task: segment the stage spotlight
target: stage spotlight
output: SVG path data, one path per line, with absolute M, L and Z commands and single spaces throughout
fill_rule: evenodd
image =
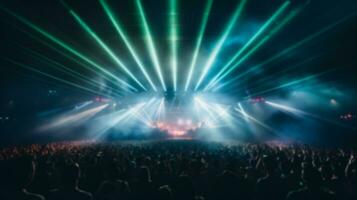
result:
M 352 113 L 346 113 L 348 114 L 344 114 L 340 116 L 340 120 L 341 119 L 345 121 L 350 121 L 354 119 L 355 117 L 355 115 L 350 114 Z
M 338 106 L 338 102 L 334 99 L 330 99 L 330 104 L 333 106 Z
M 265 102 L 265 99 L 262 97 L 256 97 L 249 99 L 249 102 L 252 103 L 260 103 Z

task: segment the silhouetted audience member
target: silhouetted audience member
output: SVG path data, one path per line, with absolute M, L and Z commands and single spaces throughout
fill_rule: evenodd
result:
M 241 198 L 244 199 L 245 194 L 243 190 L 243 184 L 236 174 L 235 174 L 231 171 L 224 171 L 222 174 L 218 175 L 218 176 L 212 188 L 211 193 L 211 198 L 217 200 L 232 200 Z
M 301 175 L 303 180 L 306 186 L 298 190 L 290 192 L 287 197 L 287 200 L 318 200 L 316 199 L 331 200 L 336 199 L 334 194 L 330 191 L 329 192 L 326 188 L 322 188 L 322 178 L 320 173 L 316 168 L 311 165 L 313 164 L 303 163 Z
M 1 172 L 0 179 L 1 183 L 0 188 L 0 199 L 3 200 L 44 200 L 45 198 L 41 195 L 28 192 L 27 188 L 31 182 L 34 176 L 35 172 L 35 164 L 31 157 L 26 156 L 19 158 L 13 158 L 8 160 L 4 160 L 0 162 L 0 174 Z
M 96 200 L 128 200 L 130 196 L 130 190 L 129 186 L 127 182 L 119 179 L 120 173 L 118 167 L 113 163 L 108 165 L 104 168 L 105 180 L 100 184 L 96 194 L 95 197 Z
M 105 181 L 100 185 L 96 195 L 96 200 L 119 200 L 117 199 L 124 200 L 128 200 L 130 196 L 130 190 L 128 185 L 126 182 L 119 180 L 115 180 L 117 181 Z
M 75 164 L 65 164 L 59 169 L 60 173 L 61 181 L 61 187 L 58 189 L 52 190 L 48 195 L 48 199 L 51 200 L 89 200 L 93 199 L 91 193 L 87 192 L 83 190 L 79 189 L 78 184 L 80 173 L 80 169 L 78 163 L 73 163 Z
M 278 166 L 278 161 L 274 157 L 266 155 L 263 155 L 261 159 L 258 161 L 258 165 L 257 168 L 259 168 L 259 164 L 262 164 L 263 176 L 257 180 L 255 195 L 255 199 L 258 200 L 272 199 L 277 200 L 281 200 L 285 199 L 286 193 L 287 193 L 285 180 L 281 177 L 281 173 L 279 173 Z
M 160 186 L 157 193 L 157 198 L 155 199 L 160 200 L 173 200 L 172 190 L 171 189 L 168 185 L 163 185 L 165 186 Z
M 348 200 L 352 200 L 357 199 L 357 164 L 356 160 L 355 155 L 352 154 L 346 166 L 345 171 L 346 182 L 343 189 L 344 190 L 343 193 L 344 199 Z
M 186 200 L 190 200 L 201 199 L 201 197 L 200 196 L 196 196 L 195 187 L 194 189 L 192 181 L 189 176 L 185 175 L 182 175 L 178 177 L 178 178 L 174 188 L 174 199 L 177 200 L 185 199 Z
M 142 166 L 137 169 L 137 172 L 136 177 L 130 184 L 133 192 L 132 194 L 132 198 L 136 200 L 137 199 L 154 199 L 156 190 L 154 187 L 154 185 L 151 179 L 150 169 L 149 168 L 145 166 Z

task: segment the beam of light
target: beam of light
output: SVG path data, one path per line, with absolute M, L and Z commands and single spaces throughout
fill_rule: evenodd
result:
M 273 82 L 277 81 L 277 78 L 275 77 L 284 77 L 282 74 L 288 73 L 288 71 L 307 64 L 307 63 L 311 62 L 316 59 L 321 57 L 322 54 L 320 54 L 316 56 L 313 56 L 307 59 L 286 68 L 282 70 L 272 74 L 273 75 L 266 76 L 252 83 L 249 88 L 250 90 L 253 89 L 257 88 L 260 86 L 265 85 L 269 82 Z M 240 88 L 237 92 L 241 92 L 243 89 Z M 233 87 L 233 86 L 234 85 L 230 86 Z M 252 86 L 257 86 L 255 87 Z
M 146 109 L 153 107 L 156 99 L 154 98 L 150 98 L 152 99 L 148 101 L 150 102 L 145 103 L 145 104 L 141 109 L 136 112 L 134 112 L 130 118 L 125 119 L 127 121 L 132 122 L 132 120 L 131 118 L 135 118 L 139 120 L 145 124 L 145 125 L 150 126 L 151 122 L 151 117 L 147 114 Z
M 144 10 L 142 6 L 141 0 L 136 0 L 136 5 L 138 9 L 141 21 L 142 21 L 143 30 L 145 34 L 145 41 L 147 44 L 150 56 L 155 68 L 155 70 L 159 78 L 161 84 L 165 92 L 167 90 L 166 87 L 162 73 L 162 72 L 155 46 L 148 23 L 147 22 Z
M 269 76 L 266 76 L 262 78 L 255 81 L 250 85 L 249 90 L 259 88 L 259 86 L 265 85 L 269 82 L 276 82 L 279 80 L 275 77 L 280 77 L 283 81 L 284 76 L 279 74 L 283 74 L 286 73 L 290 70 L 294 70 L 293 69 L 306 64 L 316 59 L 321 57 L 322 54 L 316 56 L 314 56 L 295 64 L 295 65 L 290 66 Z M 234 89 L 235 84 L 225 87 L 224 86 L 228 85 L 233 82 L 231 81 L 234 80 L 238 80 L 236 79 L 240 77 L 238 75 L 237 77 L 232 79 L 229 81 L 225 82 L 222 84 L 216 87 L 213 91 L 217 91 L 219 89 L 224 88 L 224 90 L 231 90 L 233 87 Z M 238 93 L 242 91 L 242 90 L 246 90 L 246 88 L 238 88 L 240 89 L 233 91 Z M 245 77 L 247 78 L 243 80 L 246 81 L 248 77 Z M 257 87 L 252 87 L 252 86 L 256 86 Z
M 55 108 L 50 110 L 44 111 L 37 114 L 36 115 L 37 117 L 42 118 L 47 118 L 55 115 L 60 113 L 65 114 L 72 114 L 76 111 L 82 110 L 84 108 L 88 107 L 88 106 L 93 104 L 93 101 L 86 101 L 84 102 L 75 104 L 75 105 L 59 107 L 60 108 Z M 69 110 L 70 108 L 70 111 L 68 111 Z M 67 112 L 66 111 L 67 109 Z
M 106 0 L 100 0 L 100 2 L 104 10 L 111 22 L 129 50 L 132 56 L 142 72 L 154 91 L 157 91 L 157 89 L 149 75 L 144 66 L 144 65 L 139 58 L 139 57 L 126 34 L 117 18 L 115 17 L 114 13 L 106 2 Z
M 207 103 L 212 110 L 216 113 L 216 115 L 225 121 L 228 122 L 228 120 L 230 117 L 230 115 L 228 111 L 229 110 L 229 106 L 225 106 L 221 104 L 215 103 L 211 103 L 209 104 Z
M 78 79 L 92 86 L 97 87 L 103 87 L 109 89 L 114 92 L 118 94 L 120 94 L 120 91 L 110 87 L 103 83 L 102 82 L 90 79 L 86 76 L 85 76 L 78 72 L 73 70 L 70 68 L 60 63 L 37 52 L 30 49 L 28 49 L 20 45 L 17 45 L 20 47 L 31 54 L 37 56 L 42 61 L 47 63 L 49 67 L 51 67 L 55 68 L 60 71 Z
M 94 135 L 95 133 L 94 140 L 97 140 L 105 133 L 122 120 L 130 114 L 131 110 L 132 109 L 121 109 L 118 111 L 114 112 L 107 115 L 101 116 L 95 119 L 94 123 L 90 124 L 94 127 L 91 127 L 89 130 L 91 135 Z
M 93 127 L 90 129 L 91 133 L 91 134 L 95 134 L 95 135 L 94 139 L 97 140 L 101 138 L 101 136 L 112 128 L 128 118 L 130 118 L 143 107 L 145 106 L 145 103 L 139 103 L 130 108 L 126 109 L 122 109 L 116 112 L 105 115 L 100 117 L 96 119 L 95 123 L 93 123 Z
M 357 127 L 351 126 L 341 123 L 337 122 L 337 121 L 325 118 L 315 114 L 298 109 L 291 106 L 286 105 L 272 102 L 270 101 L 265 101 L 265 103 L 271 106 L 280 110 L 286 111 L 292 113 L 296 115 L 302 115 L 306 116 L 322 121 L 340 126 L 348 128 L 355 130 L 357 130 Z
M 154 100 L 152 104 L 147 104 L 145 108 L 141 109 L 141 113 L 140 114 L 142 118 L 145 118 L 145 123 L 147 124 L 149 122 L 151 123 L 155 119 L 157 112 L 158 109 L 161 103 L 163 98 L 160 99 L 162 100 L 155 98 L 153 98 Z
M 212 84 L 216 83 L 217 79 L 224 73 L 235 60 L 241 56 L 241 55 L 256 39 L 262 35 L 266 30 L 287 8 L 290 3 L 290 1 L 287 1 L 283 3 L 274 13 L 259 29 L 248 41 L 236 54 L 232 57 L 212 79 L 209 83 L 205 88 L 206 90 Z
M 81 103 L 77 105 L 76 105 L 74 109 L 76 110 L 80 110 L 94 103 L 92 102 L 94 101 L 88 101 Z
M 63 111 L 68 107 L 60 107 L 62 108 L 57 108 L 41 112 L 41 113 L 36 114 L 36 117 L 42 118 L 52 116 L 50 115 L 58 114 L 58 113 Z
M 308 81 L 323 75 L 335 69 L 332 69 L 330 70 L 316 74 L 315 74 L 301 78 L 296 80 L 290 81 L 286 83 L 284 83 L 278 86 L 261 91 L 257 92 L 253 94 L 250 94 L 250 96 L 255 96 L 260 95 L 265 93 L 270 92 L 284 88 L 289 87 L 295 85 L 297 85 L 303 82 Z
M 283 19 L 274 29 L 261 40 L 250 50 L 240 59 L 222 75 L 213 83 L 211 84 L 210 88 L 214 87 L 217 83 L 226 77 L 231 73 L 244 62 L 247 58 L 253 54 L 271 38 L 278 32 L 287 24 L 298 14 L 299 10 L 300 9 L 296 9 L 296 10 L 291 11 L 288 16 Z M 235 81 L 239 79 L 238 78 L 234 78 Z M 240 74 L 239 77 L 241 77 L 244 75 Z
M 231 116 L 228 111 L 229 107 L 222 107 L 224 106 L 216 103 L 210 103 L 206 102 L 198 97 L 195 97 L 195 104 L 196 102 L 198 106 L 204 109 L 213 120 L 209 120 L 217 123 L 222 122 L 226 125 L 230 124 Z
M 244 117 L 244 118 L 247 122 L 249 119 L 246 112 L 245 111 L 242 105 L 240 104 L 242 103 L 238 103 L 238 106 L 241 113 Z
M 285 105 L 276 103 L 269 101 L 265 101 L 265 103 L 269 105 L 283 110 L 297 114 L 302 114 L 306 115 L 307 113 L 298 109 Z
M 136 109 L 131 112 L 129 116 L 126 117 L 119 123 L 124 124 L 131 124 L 135 122 L 135 119 L 137 119 L 149 126 L 150 124 L 150 119 L 146 118 L 143 114 L 148 107 L 152 107 L 153 103 L 155 102 L 155 98 L 151 98 L 148 102 L 144 102 L 139 104 L 139 109 Z M 141 105 L 142 103 L 142 107 Z
M 220 119 L 222 122 L 223 120 L 224 125 L 230 127 L 234 125 L 233 123 L 232 125 L 232 116 L 229 111 L 230 107 L 231 106 L 226 106 L 219 104 L 215 103 L 211 103 L 211 107 L 212 109 Z
M 67 127 L 71 125 L 78 124 L 82 123 L 95 115 L 106 108 L 109 104 L 105 104 L 77 113 L 76 113 L 66 116 L 59 117 L 58 119 L 52 120 L 54 121 L 43 126 L 38 129 L 40 131 L 47 131 L 51 129 L 61 128 L 65 128 L 67 125 Z
M 212 8 L 213 0 L 208 0 L 203 14 L 203 17 L 199 32 L 196 44 L 193 55 L 189 70 L 189 71 L 185 86 L 184 91 L 187 92 L 191 81 L 194 70 L 197 60 L 199 52 L 203 38 L 206 27 L 211 9 Z
M 104 124 L 104 129 L 98 131 L 101 133 L 103 133 L 105 132 L 111 128 L 119 124 L 120 123 L 125 123 L 123 122 L 130 120 L 134 115 L 135 117 L 136 113 L 142 110 L 153 102 L 154 98 L 153 97 L 150 101 L 146 102 L 139 103 L 134 105 L 133 106 L 126 109 L 119 110 L 118 112 L 108 114 L 108 115 L 103 116 L 96 120 L 100 120 L 99 124 Z
M 266 65 L 288 54 L 294 50 L 311 41 L 317 38 L 328 31 L 334 28 L 340 24 L 350 19 L 355 16 L 356 16 L 356 13 L 354 13 L 337 21 L 329 25 L 310 35 L 290 46 L 284 49 L 278 53 L 264 61 L 250 68 L 246 71 L 240 74 L 234 78 L 229 81 L 228 83 L 224 83 L 224 85 L 227 85 L 235 82 L 240 78 L 248 74 L 257 70 L 265 65 Z M 222 88 L 222 86 L 219 87 Z
M 262 46 L 266 42 L 278 32 L 286 25 L 297 15 L 300 10 L 301 9 L 296 9 L 292 11 L 291 11 L 288 16 L 283 19 L 279 24 L 256 45 L 245 55 L 232 67 L 227 71 L 218 79 L 215 81 L 216 82 L 209 87 L 212 88 L 221 80 L 230 74 L 236 68 L 242 63 L 251 55 Z M 229 84 L 236 82 L 239 78 L 243 77 L 246 73 L 247 72 L 244 72 L 233 78 L 223 83 L 219 86 L 213 89 L 213 91 L 216 91 L 224 87 Z
M 205 77 L 212 66 L 214 62 L 226 39 L 232 30 L 235 24 L 241 13 L 246 2 L 246 0 L 242 0 L 241 2 L 236 9 L 227 26 L 224 31 L 219 40 L 215 46 L 208 59 L 206 63 L 203 68 L 203 70 L 199 78 L 194 90 L 197 91 L 197 90 Z
M 178 16 L 177 9 L 177 4 L 176 0 L 170 0 L 169 3 L 169 39 L 171 52 L 171 56 L 170 60 L 171 66 L 172 75 L 173 83 L 173 90 L 176 91 L 177 89 L 177 49 L 178 33 L 178 29 L 177 14 Z
M 104 79 L 114 84 L 115 84 L 111 78 L 102 74 L 97 72 L 94 68 L 89 67 L 85 64 L 81 62 L 76 58 L 62 51 L 50 44 L 32 34 L 13 24 L 12 24 L 15 28 L 24 33 L 33 39 L 46 46 L 51 49 L 60 54 L 66 58 L 72 61 L 90 71 L 94 73 L 99 77 Z M 111 91 L 115 91 L 118 95 L 122 95 L 124 94 L 123 91 L 119 91 L 118 89 L 113 89 L 115 88 L 109 87 L 113 90 Z M 91 79 L 91 81 L 96 82 L 102 84 L 98 81 L 96 81 Z M 88 77 L 85 78 L 89 79 Z
M 104 96 L 110 98 L 112 97 L 104 93 L 96 91 L 86 87 L 80 85 L 64 79 L 57 77 L 47 73 L 43 72 L 28 65 L 6 58 L 2 58 L 14 64 L 29 70 L 37 73 L 55 80 L 66 84 L 77 88 L 83 90 L 92 94 Z
M 163 98 L 161 98 L 159 105 L 157 108 L 157 109 L 154 113 L 153 120 L 156 121 L 160 121 L 163 117 L 165 113 L 165 99 Z
M 206 112 L 212 120 L 209 121 L 212 121 L 216 122 L 218 121 L 217 117 L 205 102 L 198 97 L 196 97 L 194 98 L 196 105 L 197 105 L 205 110 Z
M 254 122 L 259 125 L 271 132 L 275 134 L 279 133 L 271 127 L 269 126 L 257 119 L 248 114 L 249 113 L 244 112 L 237 108 L 234 108 L 237 112 L 241 114 L 244 118 L 248 118 L 249 120 Z
M 91 65 L 104 74 L 117 81 L 121 84 L 118 85 L 123 88 L 125 90 L 129 92 L 128 88 L 132 89 L 130 90 L 138 91 L 137 89 L 128 83 L 119 78 L 109 71 L 105 69 L 98 64 L 93 61 L 80 52 L 75 49 L 68 44 L 57 38 L 41 28 L 22 17 L 5 8 L 1 6 L 0 7 L 0 8 L 23 23 L 53 42 L 70 52 L 83 60 Z
M 107 53 L 120 67 L 123 70 L 144 90 L 147 91 L 146 87 L 137 79 L 134 75 L 125 65 L 114 53 L 99 37 L 85 22 L 81 19 L 79 15 L 77 15 L 73 10 L 69 10 L 70 14 L 74 17 L 79 24 L 88 34 L 92 36 L 92 37 Z

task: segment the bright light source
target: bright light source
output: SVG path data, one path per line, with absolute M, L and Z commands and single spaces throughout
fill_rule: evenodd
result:
M 330 104 L 334 106 L 337 106 L 338 104 L 338 102 L 334 99 L 330 99 Z

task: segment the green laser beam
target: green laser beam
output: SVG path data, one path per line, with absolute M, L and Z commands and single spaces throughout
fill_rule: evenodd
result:
M 32 23 L 26 19 L 20 16 L 4 7 L 0 6 L 0 8 L 23 23 L 39 33 L 44 36 L 48 39 L 65 49 L 75 55 L 88 63 L 104 74 L 119 82 L 119 83 L 123 85 L 118 85 L 121 87 L 125 90 L 129 92 L 131 92 L 127 89 L 129 88 L 135 91 L 139 91 L 137 89 L 128 83 L 124 81 L 99 65 L 72 47 L 68 44 L 57 38 L 49 33 L 38 26 Z
M 277 26 L 260 41 L 246 54 L 233 66 L 227 71 L 219 78 L 216 80 L 214 84 L 212 84 L 210 88 L 212 88 L 220 81 L 231 73 L 250 56 L 253 54 L 271 38 L 278 32 L 286 25 L 297 15 L 300 10 L 301 9 L 297 9 L 292 11 L 291 11 L 288 16 L 283 19 Z M 232 83 L 234 79 L 234 82 L 238 80 L 238 78 L 234 78 L 232 80 L 228 81 L 228 82 Z M 218 87 L 221 88 L 229 83 L 223 83 L 223 84 Z M 242 77 L 244 73 L 243 73 L 239 75 L 238 76 L 238 77 Z M 217 89 L 216 87 L 215 92 Z
M 144 10 L 142 4 L 140 0 L 136 0 L 136 5 L 139 12 L 140 18 L 142 22 L 143 29 L 145 36 L 145 41 L 147 45 L 150 56 L 155 68 L 155 70 L 159 78 L 161 84 L 165 92 L 167 90 L 166 87 L 165 82 L 163 77 L 161 68 L 156 50 L 156 49 L 151 33 L 149 26 L 147 22 Z
M 15 28 L 26 34 L 33 39 L 44 45 L 58 53 L 70 60 L 74 62 L 88 70 L 97 74 L 98 74 L 98 76 L 112 83 L 114 82 L 109 78 L 110 77 L 104 76 L 96 71 L 95 68 L 88 67 L 88 66 L 79 61 L 75 58 L 69 55 L 50 44 L 32 34 L 28 32 L 13 24 L 12 24 Z M 121 92 L 117 90 L 119 94 L 121 93 L 123 92 Z
M 114 13 L 110 7 L 106 2 L 105 0 L 101 0 L 99 1 L 108 17 L 116 30 L 117 31 L 124 42 L 126 46 L 129 50 L 132 56 L 142 72 L 154 91 L 157 91 L 157 89 L 149 75 L 144 66 L 144 65 L 139 58 L 139 57 L 130 41 L 122 27 L 119 20 L 116 18 Z
M 169 38 L 171 54 L 170 62 L 171 66 L 173 85 L 173 90 L 176 91 L 177 89 L 177 53 L 178 43 L 177 45 L 178 37 L 178 29 L 177 14 L 178 16 L 177 9 L 177 1 L 175 0 L 170 0 L 169 3 L 169 21 Z
M 297 15 L 300 10 L 301 9 L 298 9 L 291 11 L 287 17 L 285 18 L 268 34 L 251 50 L 241 59 L 240 59 L 238 63 L 235 64 L 237 67 L 243 62 L 261 46 L 266 42 L 275 34 L 278 32 L 286 25 Z M 233 78 L 223 83 L 219 86 L 214 89 L 216 91 L 221 88 L 225 87 L 225 86 L 235 82 L 242 77 L 248 73 L 246 72 L 244 72 Z M 212 89 L 216 84 L 228 75 L 231 71 L 230 72 L 226 72 L 225 74 L 215 81 L 215 83 L 211 85 L 208 89 Z
M 47 73 L 43 72 L 28 65 L 15 61 L 11 59 L 2 57 L 3 59 L 8 61 L 19 66 L 24 68 L 42 75 L 58 81 L 77 88 L 91 93 L 97 95 L 99 95 L 111 98 L 111 96 L 109 96 L 106 94 L 99 92 L 96 91 L 80 85 L 64 79 L 57 77 Z
M 74 17 L 79 24 L 87 33 L 93 37 L 93 38 L 107 53 L 119 66 L 122 70 L 130 76 L 140 87 L 146 91 L 148 90 L 146 88 L 135 76 L 115 54 L 109 47 L 107 44 L 105 44 L 99 36 L 82 20 L 79 15 L 77 15 L 73 10 L 69 10 L 70 14 Z
M 200 48 L 203 38 L 206 27 L 211 9 L 212 8 L 213 0 L 208 0 L 203 14 L 203 17 L 199 32 L 195 48 L 192 58 L 189 71 L 186 82 L 184 90 L 187 91 L 189 87 L 193 74 L 194 70 L 197 60 Z
M 226 39 L 232 30 L 243 9 L 243 8 L 247 1 L 246 0 L 242 0 L 236 9 L 219 40 L 216 44 L 212 52 L 209 56 L 207 63 L 204 65 L 203 70 L 199 78 L 194 90 L 197 91 L 197 90 L 212 66 L 214 62 Z
M 290 1 L 287 1 L 283 3 L 273 14 L 259 29 L 248 41 L 231 59 L 227 62 L 217 74 L 217 75 L 214 76 L 209 83 L 205 88 L 205 90 L 209 87 L 216 82 L 216 81 L 229 67 L 251 44 L 255 42 L 255 40 L 261 36 L 270 26 L 287 8 L 290 3 Z
M 275 87 L 271 88 L 261 91 L 251 94 L 249 95 L 252 96 L 260 95 L 262 94 L 276 90 L 277 90 L 288 87 L 299 84 L 306 81 L 311 80 L 315 78 L 323 75 L 335 69 L 331 69 L 317 74 L 315 74 L 301 78 L 301 79 L 294 80 L 280 85 Z M 246 99 L 248 97 L 247 95 Z
M 240 78 L 252 72 L 257 70 L 265 65 L 272 62 L 296 49 L 301 46 L 309 42 L 314 39 L 330 30 L 340 24 L 348 20 L 356 15 L 356 13 L 354 13 L 337 21 L 331 24 L 312 34 L 297 42 L 290 46 L 264 61 L 257 65 L 256 65 L 243 73 L 240 74 L 232 79 L 228 82 L 225 83 L 218 87 L 222 88 L 223 85 L 227 85 L 237 81 Z
M 58 62 L 39 53 L 33 50 L 27 48 L 20 45 L 16 45 L 18 46 L 24 50 L 24 51 L 29 53 L 31 55 L 36 57 L 42 61 L 50 65 L 47 66 L 54 68 L 80 80 L 90 85 L 98 88 L 103 87 L 107 88 L 116 93 L 122 95 L 120 91 L 115 90 L 115 89 L 110 87 L 103 83 L 95 80 L 93 80 L 82 74 Z
M 269 82 L 273 82 L 277 81 L 277 78 L 275 77 L 282 77 L 282 74 L 288 73 L 291 70 L 295 69 L 299 67 L 307 64 L 321 57 L 322 55 L 323 54 L 318 54 L 320 55 L 313 56 L 309 58 L 295 64 L 273 74 L 269 76 L 266 76 L 263 78 L 253 82 L 250 86 L 249 84 L 249 89 L 254 89 L 259 88 L 259 85 L 265 85 Z M 237 90 L 237 92 L 241 92 L 243 89 L 241 88 Z M 233 85 L 229 87 L 234 87 Z M 264 83 L 264 84 L 261 83 L 265 82 Z M 255 86 L 257 87 L 252 87 Z M 227 87 L 226 89 L 228 90 Z

